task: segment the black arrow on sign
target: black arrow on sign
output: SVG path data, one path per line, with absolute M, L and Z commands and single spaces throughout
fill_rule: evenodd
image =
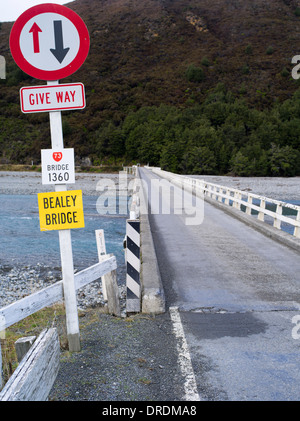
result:
M 70 49 L 71 48 L 64 48 L 63 41 L 62 25 L 62 21 L 54 21 L 54 29 L 55 45 L 55 49 L 50 49 L 50 50 L 55 57 L 59 62 L 60 63 L 62 63 L 67 54 Z

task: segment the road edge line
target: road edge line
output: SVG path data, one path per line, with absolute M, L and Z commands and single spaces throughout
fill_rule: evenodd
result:
M 185 398 L 184 400 L 189 401 L 200 401 L 199 393 L 198 393 L 196 381 L 194 371 L 192 365 L 191 358 L 187 342 L 185 336 L 179 312 L 178 307 L 170 307 L 169 312 L 173 326 L 173 331 L 176 337 L 180 341 L 177 341 L 178 360 L 182 375 L 184 376 L 185 380 L 184 384 Z

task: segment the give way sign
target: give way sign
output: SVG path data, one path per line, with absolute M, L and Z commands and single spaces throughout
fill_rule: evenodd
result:
M 67 7 L 51 3 L 36 5 L 25 11 L 16 21 L 11 31 L 10 38 L 10 47 L 12 55 L 16 63 L 24 72 L 37 79 L 52 81 L 64 78 L 72 74 L 79 69 L 84 62 L 88 54 L 90 43 L 89 34 L 86 26 L 82 19 L 73 11 Z

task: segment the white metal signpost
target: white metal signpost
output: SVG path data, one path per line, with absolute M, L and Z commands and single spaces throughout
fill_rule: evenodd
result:
M 77 71 L 84 62 L 88 54 L 90 44 L 89 33 L 82 19 L 70 9 L 64 6 L 50 3 L 35 6 L 27 10 L 18 18 L 13 26 L 10 37 L 10 47 L 13 58 L 19 67 L 28 74 L 37 79 L 47 81 L 47 86 L 27 87 L 22 88 L 20 92 L 22 112 L 29 113 L 49 111 L 52 150 L 42 150 L 42 179 L 43 184 L 54 184 L 56 193 L 67 191 L 66 184 L 75 182 L 74 167 L 74 151 L 70 149 L 64 149 L 61 110 L 81 109 L 85 107 L 84 88 L 82 84 L 59 84 L 58 80 L 66 77 Z M 66 312 L 67 332 L 70 351 L 80 351 L 80 343 L 79 326 L 74 277 L 74 270 L 71 237 L 71 230 L 59 228 L 59 238 Z M 80 221 L 81 228 L 84 222 Z

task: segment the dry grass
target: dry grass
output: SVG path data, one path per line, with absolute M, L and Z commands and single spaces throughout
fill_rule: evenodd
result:
M 3 375 L 3 384 L 5 384 L 18 366 L 18 362 L 14 344 L 19 338 L 29 336 L 38 336 L 43 329 L 53 327 L 53 326 L 57 328 L 60 340 L 61 349 L 66 349 L 68 345 L 65 322 L 65 309 L 63 304 L 55 304 L 31 315 L 19 322 L 11 326 L 2 333 L 1 338 L 2 363 Z

